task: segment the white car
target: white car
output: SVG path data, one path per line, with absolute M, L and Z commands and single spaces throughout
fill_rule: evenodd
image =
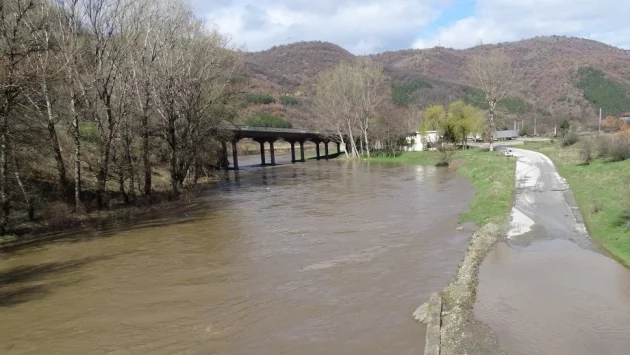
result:
M 506 148 L 504 152 L 504 155 L 507 156 L 513 156 L 513 153 L 511 149 L 507 148 Z

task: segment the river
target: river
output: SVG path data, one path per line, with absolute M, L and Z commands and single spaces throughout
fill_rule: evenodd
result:
M 474 191 L 469 183 L 449 170 L 424 167 L 336 161 L 321 161 L 229 173 L 223 181 L 190 202 L 172 205 L 151 216 L 96 232 L 72 232 L 57 241 L 0 254 L 0 352 L 11 354 L 314 354 L 421 354 L 424 346 L 424 329 L 410 317 L 414 309 L 453 278 L 473 229 L 456 232 L 458 216 L 473 199 Z

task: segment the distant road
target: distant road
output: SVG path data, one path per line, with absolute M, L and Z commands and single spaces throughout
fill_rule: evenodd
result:
M 495 145 L 508 146 L 517 146 L 522 145 L 526 142 L 546 142 L 550 141 L 550 138 L 519 138 L 515 140 L 509 140 L 495 141 Z M 472 147 L 489 148 L 489 143 L 485 143 L 469 142 L 468 144 Z

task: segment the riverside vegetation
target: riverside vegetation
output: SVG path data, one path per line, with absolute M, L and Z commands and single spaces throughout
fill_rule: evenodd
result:
M 627 266 L 630 266 L 630 202 L 628 198 L 630 194 L 630 159 L 616 159 L 609 146 L 615 143 L 614 137 L 606 135 L 599 137 L 582 137 L 574 144 L 563 147 L 563 143 L 546 144 L 542 143 L 528 144 L 524 148 L 540 152 L 548 156 L 556 166 L 561 176 L 565 178 L 572 189 L 584 217 L 585 223 L 591 237 L 607 250 L 618 260 Z M 614 149 L 619 149 L 623 150 L 623 146 Z

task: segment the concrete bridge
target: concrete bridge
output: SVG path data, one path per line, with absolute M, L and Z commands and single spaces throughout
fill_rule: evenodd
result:
M 265 143 L 269 143 L 270 159 L 270 165 L 275 165 L 275 158 L 274 143 L 279 140 L 283 140 L 291 144 L 291 158 L 292 163 L 298 162 L 305 162 L 304 144 L 307 140 L 315 143 L 316 147 L 317 160 L 321 160 L 320 149 L 320 143 L 324 143 L 324 158 L 328 160 L 329 152 L 329 143 L 333 142 L 329 135 L 322 134 L 317 131 L 299 129 L 277 128 L 258 127 L 242 126 L 235 126 L 231 129 L 233 133 L 233 138 L 231 142 L 233 159 L 233 169 L 238 170 L 239 168 L 238 161 L 237 144 L 240 139 L 250 138 L 260 144 L 261 164 L 266 166 L 265 147 Z M 227 142 L 222 142 L 223 153 L 226 161 L 228 156 L 227 147 Z M 300 154 L 300 159 L 296 160 L 295 144 L 299 142 Z M 340 143 L 335 142 L 337 147 L 337 153 L 340 153 Z M 224 163 L 224 167 L 227 171 L 228 166 Z

